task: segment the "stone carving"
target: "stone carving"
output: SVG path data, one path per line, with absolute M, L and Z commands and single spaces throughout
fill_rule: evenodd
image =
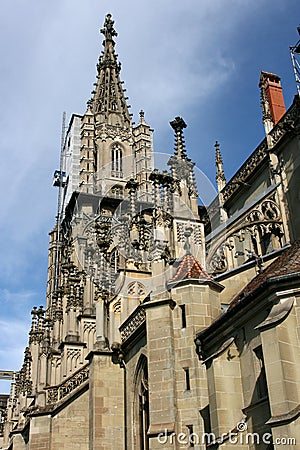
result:
M 261 143 L 247 160 L 236 174 L 227 184 L 222 190 L 223 199 L 225 203 L 240 186 L 244 184 L 250 175 L 255 172 L 258 166 L 266 157 L 268 153 L 267 141 L 265 140 Z M 297 99 L 291 109 L 287 112 L 282 120 L 273 128 L 269 134 L 272 146 L 276 145 L 279 140 L 284 136 L 286 132 L 290 132 L 292 129 L 299 133 L 299 100 Z
M 192 241 L 195 243 L 193 244 L 201 245 L 202 243 L 202 237 L 201 226 L 199 225 L 194 225 L 196 226 L 192 226 L 193 230 L 192 237 Z
M 81 354 L 81 350 L 79 349 L 68 349 L 67 352 L 67 358 L 74 359 L 75 359 L 75 360 L 79 358 Z
M 148 251 L 150 246 L 150 244 L 153 228 L 152 223 L 148 222 L 143 215 L 144 214 L 139 214 L 136 218 L 134 222 L 139 234 L 139 249 L 143 251 Z
M 146 290 L 145 286 L 141 283 L 137 281 L 134 281 L 129 284 L 127 288 L 127 292 L 128 296 L 133 297 L 139 297 L 146 296 Z
M 44 333 L 44 319 L 45 311 L 41 305 L 38 310 L 35 306 L 31 312 L 32 316 L 32 322 L 31 329 L 29 335 L 29 343 L 35 343 L 33 344 L 39 343 L 42 341 Z
M 53 322 L 57 321 L 62 322 L 63 318 L 62 297 L 63 293 L 61 288 L 58 288 L 57 290 L 53 292 L 51 306 L 51 315 Z
M 106 141 L 108 139 L 114 140 L 118 138 L 123 142 L 127 142 L 131 145 L 133 143 L 133 139 L 132 130 L 127 128 L 124 128 L 120 126 L 116 126 L 105 124 L 101 124 L 96 122 L 96 129 L 99 130 L 99 137 L 100 135 L 102 141 Z M 97 107 L 101 107 L 102 103 L 99 103 Z
M 299 122 L 300 108 L 299 97 L 295 97 L 294 105 L 285 115 L 281 121 L 273 128 L 269 134 L 271 138 L 272 146 L 276 145 L 279 140 L 284 136 L 286 132 L 290 132 L 293 131 L 295 135 L 299 132 L 299 127 L 300 123 Z
M 254 172 L 257 167 L 263 160 L 267 155 L 267 143 L 265 139 L 246 161 L 239 170 L 236 174 L 227 184 L 222 190 L 223 199 L 225 203 L 231 196 L 239 187 L 245 183 L 250 174 Z
M 116 314 L 121 312 L 121 300 L 119 300 L 115 302 L 113 306 L 113 310 L 115 314 L 116 312 Z
M 227 245 L 223 242 L 218 248 L 213 255 L 210 262 L 210 266 L 212 270 L 212 272 L 217 273 L 221 273 L 226 271 L 228 267 L 228 264 L 225 253 L 225 245 Z
M 148 256 L 148 260 L 153 262 L 158 261 L 162 259 L 168 260 L 171 256 L 169 248 L 167 244 L 167 242 L 168 241 L 155 239 L 150 247 Z
M 95 322 L 86 322 L 85 320 L 83 327 L 83 331 L 86 333 L 88 333 L 96 331 L 96 326 Z
M 176 223 L 177 233 L 177 242 L 185 242 L 184 229 L 184 224 L 182 223 Z
M 181 158 L 187 158 L 184 139 L 183 133 L 183 129 L 187 127 L 187 125 L 186 124 L 182 118 L 177 116 L 174 120 L 170 122 L 171 127 L 172 127 L 175 132 L 175 155 L 180 157 Z
M 66 263 L 62 264 L 62 272 L 64 276 L 64 282 L 63 287 L 64 293 L 67 298 L 67 311 L 71 308 L 77 308 L 82 309 L 83 305 L 83 297 L 84 285 L 83 272 L 79 271 L 77 267 L 74 263 L 70 262 L 71 263 Z
M 104 33 L 105 38 L 107 41 L 109 40 L 113 42 L 113 37 L 116 36 L 116 38 L 118 34 L 114 28 L 114 22 L 112 19 L 112 18 L 111 14 L 107 14 L 103 28 L 99 30 L 103 35 Z
M 172 224 L 173 220 L 172 216 L 160 207 L 153 209 L 153 222 L 155 227 L 161 227 L 170 228 Z
M 24 352 L 24 361 L 21 370 L 17 373 L 16 378 L 16 387 L 15 389 L 16 395 L 21 394 L 26 395 L 31 395 L 32 391 L 31 368 L 32 358 L 31 353 L 29 347 L 26 347 L 25 351 Z
M 133 316 L 130 317 L 120 329 L 121 336 L 122 342 L 126 341 L 145 321 L 146 319 L 146 314 L 144 309 L 142 308 L 138 308 L 135 312 Z
M 229 252 L 237 251 L 239 247 L 239 243 L 248 242 L 248 246 L 253 247 L 254 253 L 262 255 L 282 246 L 281 237 L 284 235 L 280 209 L 276 201 L 275 194 L 272 194 L 269 198 L 265 199 L 258 204 L 254 206 L 252 210 L 244 216 L 235 224 L 231 231 L 227 229 L 227 236 L 221 242 L 212 255 L 208 257 L 208 263 L 213 273 L 221 273 L 233 267 L 228 262 L 227 257 Z M 232 253 L 231 259 L 238 256 Z M 249 249 L 242 253 L 251 253 Z
M 180 182 L 179 179 L 176 179 L 172 176 L 165 170 L 159 173 L 158 169 L 154 169 L 150 175 L 149 180 L 153 182 L 153 202 L 155 208 L 161 208 L 165 211 L 168 212 L 172 210 L 172 197 L 170 193 L 179 192 L 181 196 Z
M 101 253 L 102 252 L 106 252 L 108 249 L 111 243 L 112 239 L 110 235 L 112 218 L 103 214 L 96 219 L 94 224 L 96 236 L 96 243 Z
M 52 314 L 58 314 L 59 318 L 62 305 L 62 297 L 64 294 L 67 298 L 67 311 L 71 308 L 77 308 L 82 309 L 83 305 L 83 294 L 85 282 L 85 275 L 83 271 L 80 271 L 73 261 L 72 257 L 74 250 L 73 240 L 71 226 L 70 228 L 64 237 L 64 241 L 62 247 L 61 269 L 60 280 L 61 285 L 54 297 L 54 302 L 52 310 Z
M 188 159 L 180 159 L 174 155 L 170 157 L 168 164 L 170 165 L 173 178 L 177 181 L 177 187 L 180 182 L 180 180 L 184 180 L 189 188 L 189 195 L 197 195 L 197 188 L 193 169 L 195 164 Z
M 202 238 L 201 227 L 200 225 L 192 224 L 189 223 L 188 225 L 192 230 L 191 238 L 191 242 L 199 246 L 202 242 Z M 181 242 L 184 243 L 186 239 L 184 233 L 187 226 L 187 222 L 176 222 L 177 236 L 177 242 Z
M 47 404 L 57 403 L 56 402 L 62 399 L 84 383 L 89 377 L 89 366 L 87 365 L 75 373 L 58 386 L 46 389 L 46 400 Z
M 265 220 L 278 220 L 280 217 L 280 212 L 278 207 L 274 201 L 268 200 L 264 202 L 263 202 L 261 206 L 261 210 L 263 214 Z

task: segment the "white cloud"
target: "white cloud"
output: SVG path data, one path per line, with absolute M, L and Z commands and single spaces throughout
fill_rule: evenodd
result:
M 10 305 L 14 304 L 21 305 L 35 297 L 38 294 L 34 291 L 30 291 L 12 292 L 7 289 L 0 289 L 0 297 L 3 302 Z
M 23 358 L 24 349 L 28 344 L 29 321 L 23 320 L 17 320 L 14 318 L 6 320 L 0 320 L 0 328 L 1 340 L 2 344 L 0 350 L 0 368 L 3 370 L 19 370 L 22 364 Z

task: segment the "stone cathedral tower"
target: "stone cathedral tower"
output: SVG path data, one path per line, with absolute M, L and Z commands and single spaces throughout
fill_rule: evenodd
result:
M 102 53 L 97 64 L 97 79 L 84 115 L 72 114 L 61 154 L 61 168 L 56 173 L 55 184 L 59 189 L 57 222 L 50 235 L 46 305 L 32 308 L 32 322 L 22 368 L 15 376 L 6 410 L 0 409 L 0 447 L 9 450 L 110 450 L 138 450 L 195 448 L 280 449 L 273 442 L 282 436 L 298 438 L 300 354 L 299 349 L 300 274 L 299 169 L 300 102 L 298 96 L 285 112 L 279 76 L 262 71 L 260 82 L 266 136 L 233 177 L 226 182 L 219 142 L 215 143 L 217 194 L 209 206 L 199 206 L 194 164 L 188 156 L 184 138 L 185 122 L 180 116 L 169 122 L 174 132 L 174 150 L 164 171 L 154 168 L 152 132 L 141 110 L 138 125 L 133 124 L 121 78 L 121 66 L 115 52 L 116 33 L 112 16 L 108 14 L 101 32 L 104 36 Z M 246 442 L 243 433 L 247 429 L 260 439 Z M 266 442 L 266 435 L 275 440 Z
M 13 396 L 21 399 L 16 405 L 11 403 L 6 433 L 12 433 L 12 422 L 17 419 L 20 432 L 13 435 L 14 448 L 24 448 L 27 438 L 31 448 L 72 448 L 76 438 L 82 448 L 110 448 L 112 437 L 118 442 L 113 448 L 123 448 L 124 441 L 129 438 L 124 431 L 124 422 L 129 416 L 125 377 L 126 371 L 121 348 L 122 339 L 128 341 L 128 331 L 120 328 L 134 312 L 144 324 L 145 314 L 140 305 L 167 293 L 167 282 L 176 274 L 179 259 L 189 250 L 204 262 L 204 228 L 199 218 L 193 164 L 187 156 L 183 133 L 186 123 L 178 116 L 171 123 L 175 137 L 174 153 L 168 161 L 169 171 L 154 169 L 152 132 L 141 110 L 138 124 L 134 126 L 121 79 L 121 65 L 115 52 L 115 39 L 117 35 L 112 17 L 108 14 L 101 32 L 104 36 L 102 53 L 97 64 L 97 79 L 84 116 L 73 114 L 66 135 L 61 157 L 61 168 L 56 173 L 55 183 L 59 188 L 58 217 L 56 225 L 50 234 L 49 261 L 46 307 L 34 307 L 32 311 L 32 324 L 23 367 L 15 384 Z M 201 272 L 200 263 L 194 259 L 189 264 Z M 76 418 L 65 435 L 67 424 L 74 414 Z M 30 416 L 30 430 L 27 425 Z
M 120 77 L 121 65 L 115 53 L 115 43 L 113 39 L 117 35 L 111 15 L 107 15 L 104 26 L 101 31 L 104 35 L 103 45 L 104 49 L 97 65 L 97 81 L 91 97 L 87 104 L 87 110 L 82 119 L 81 136 L 80 181 L 80 192 L 95 193 L 105 196 L 113 187 L 113 192 L 123 192 L 126 182 L 131 176 L 136 178 L 146 193 L 149 189 L 148 181 L 153 165 L 152 132 L 144 120 L 142 111 L 139 125 L 134 128 Z

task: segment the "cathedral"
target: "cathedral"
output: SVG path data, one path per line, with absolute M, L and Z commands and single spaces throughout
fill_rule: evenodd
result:
M 0 448 L 8 450 L 113 450 L 228 449 L 295 449 L 300 443 L 299 417 L 300 413 L 300 213 L 300 100 L 298 94 L 289 108 L 285 108 L 280 78 L 275 74 L 261 71 L 259 84 L 265 137 L 230 180 L 225 179 L 220 145 L 215 143 L 217 195 L 210 205 L 199 205 L 194 163 L 189 158 L 184 139 L 185 121 L 179 116 L 170 121 L 176 144 L 164 170 L 155 168 L 152 130 L 141 110 L 138 124 L 133 124 L 121 78 L 121 66 L 115 51 L 116 32 L 112 16 L 108 14 L 102 27 L 103 49 L 97 64 L 97 78 L 84 115 L 73 114 L 65 133 L 59 170 L 55 171 L 54 184 L 58 189 L 58 208 L 56 224 L 50 234 L 46 304 L 32 308 L 32 321 L 22 367 L 15 373 L 9 396 L 0 398 Z

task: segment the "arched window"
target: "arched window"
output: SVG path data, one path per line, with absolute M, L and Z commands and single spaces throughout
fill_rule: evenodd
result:
M 122 150 L 121 145 L 117 143 L 113 145 L 111 153 L 111 173 L 112 177 L 122 178 L 123 177 L 122 158 Z
M 137 429 L 136 437 L 135 448 L 141 450 L 149 450 L 149 439 L 147 434 L 149 426 L 149 403 L 148 380 L 147 358 L 142 354 L 137 366 L 135 381 L 135 421 Z

